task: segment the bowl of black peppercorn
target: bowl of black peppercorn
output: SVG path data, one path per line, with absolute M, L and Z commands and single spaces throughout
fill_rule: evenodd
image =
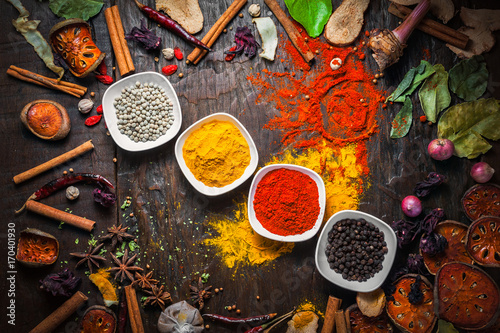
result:
M 397 248 L 397 240 L 394 232 L 389 225 L 376 217 L 363 212 L 351 210 L 343 210 L 332 215 L 323 228 L 318 240 L 315 257 L 316 265 L 321 275 L 331 282 L 343 288 L 357 292 L 370 292 L 380 287 L 387 277 L 393 264 Z

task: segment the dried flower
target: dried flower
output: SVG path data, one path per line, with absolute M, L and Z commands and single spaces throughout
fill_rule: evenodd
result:
M 99 202 L 102 206 L 106 207 L 110 207 L 114 205 L 116 201 L 116 196 L 114 193 L 110 192 L 106 189 L 102 190 L 98 188 L 95 188 L 93 192 L 94 201 Z
M 257 49 L 259 45 L 255 39 L 250 29 L 245 26 L 243 27 L 237 27 L 235 37 L 236 49 L 233 51 L 226 51 L 225 54 L 237 54 L 239 55 L 244 52 L 247 57 L 251 58 L 256 55 Z
M 415 282 L 410 285 L 410 292 L 408 295 L 408 299 L 410 303 L 414 305 L 420 303 L 423 299 L 423 293 L 421 290 L 421 276 L 417 274 L 415 281 Z
M 425 266 L 424 260 L 422 256 L 418 254 L 409 254 L 407 261 L 407 264 L 409 273 L 412 273 L 424 275 L 428 273 L 428 272 Z
M 444 251 L 448 243 L 446 238 L 440 234 L 433 232 L 429 234 L 425 234 L 421 239 L 420 244 L 420 249 L 425 253 L 432 256 Z
M 61 296 L 70 297 L 78 287 L 81 281 L 81 278 L 75 277 L 73 273 L 66 268 L 60 272 L 47 275 L 44 279 L 39 281 L 40 283 L 40 288 L 49 292 L 54 296 Z
M 425 180 L 417 183 L 415 187 L 414 192 L 415 193 L 417 197 L 424 197 L 431 193 L 433 190 L 445 181 L 446 181 L 446 176 L 433 172 L 432 172 L 430 173 L 429 173 Z
M 141 18 L 141 28 L 133 27 L 129 34 L 125 35 L 126 40 L 134 40 L 140 42 L 143 47 L 147 50 L 152 50 L 156 49 L 160 46 L 161 42 L 161 38 L 157 36 L 150 30 L 146 26 L 143 20 Z
M 403 220 L 399 220 L 393 222 L 391 226 L 395 232 L 398 240 L 398 247 L 402 248 L 402 246 L 406 245 L 412 242 L 417 236 L 421 232 L 421 227 L 419 222 L 407 221 Z

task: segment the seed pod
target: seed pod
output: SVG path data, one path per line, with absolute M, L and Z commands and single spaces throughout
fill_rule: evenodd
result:
M 94 105 L 94 103 L 92 100 L 88 99 L 83 99 L 79 101 L 78 106 L 79 111 L 84 114 L 89 113 L 92 109 Z

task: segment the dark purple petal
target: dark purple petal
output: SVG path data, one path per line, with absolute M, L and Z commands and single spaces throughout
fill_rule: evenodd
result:
M 428 234 L 432 233 L 436 226 L 439 222 L 444 220 L 445 219 L 445 215 L 444 210 L 440 208 L 435 208 L 437 209 L 434 209 L 427 215 L 426 216 L 422 222 L 422 227 L 421 225 L 422 232 Z
M 81 281 L 81 278 L 75 277 L 73 273 L 66 268 L 62 271 L 58 273 L 50 274 L 40 281 L 40 288 L 49 292 L 54 296 L 61 296 L 70 297 L 78 287 Z
M 408 295 L 408 299 L 410 303 L 415 305 L 416 304 L 420 303 L 423 299 L 423 293 L 421 290 L 421 276 L 417 275 L 415 282 L 410 285 L 410 292 Z
M 124 36 L 128 40 L 134 40 L 140 42 L 146 50 L 151 50 L 158 49 L 161 43 L 161 38 L 157 36 L 150 30 L 146 26 L 143 19 L 141 22 L 141 28 L 133 27 L 130 33 Z
M 243 27 L 238 27 L 236 30 L 235 39 L 236 49 L 233 51 L 226 51 L 225 54 L 235 54 L 239 55 L 244 52 L 247 57 L 251 58 L 256 55 L 259 45 L 252 33 L 250 29 L 245 26 Z
M 424 275 L 428 273 L 428 272 L 425 265 L 424 260 L 422 256 L 418 254 L 409 254 L 407 261 L 407 264 L 409 272 L 412 273 Z
M 425 253 L 432 256 L 444 251 L 448 243 L 446 238 L 438 233 L 433 232 L 429 234 L 424 234 L 420 242 L 420 249 Z
M 417 197 L 424 197 L 431 193 L 433 190 L 445 181 L 446 181 L 446 177 L 437 173 L 433 172 L 431 172 L 426 178 L 425 180 L 416 184 L 414 191 Z
M 116 202 L 116 195 L 113 193 L 106 190 L 108 189 L 102 190 L 96 187 L 93 192 L 94 201 L 95 201 L 101 204 L 101 205 L 105 207 L 109 207 L 113 206 Z
M 402 248 L 405 245 L 409 244 L 419 235 L 420 231 L 420 223 L 416 222 L 401 220 L 393 221 L 391 226 L 395 233 L 398 240 L 398 247 Z

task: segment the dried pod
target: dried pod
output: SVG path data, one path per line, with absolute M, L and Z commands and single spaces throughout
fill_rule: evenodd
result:
M 27 104 L 23 109 L 20 116 L 22 123 L 34 134 L 40 138 L 53 141 L 63 139 L 69 133 L 71 126 L 70 119 L 66 110 L 63 106 L 56 102 L 49 100 L 36 100 Z
M 420 275 L 421 285 L 421 291 L 423 294 L 423 298 L 418 304 L 411 304 L 409 297 L 412 285 L 416 282 L 418 274 L 408 274 L 401 277 L 394 282 L 395 290 L 393 295 L 394 300 L 387 302 L 386 309 L 388 316 L 399 329 L 404 332 L 412 332 L 427 333 L 432 332 L 434 326 L 437 320 L 434 310 L 433 288 L 431 283 L 424 277 Z
M 58 23 L 49 31 L 49 39 L 53 50 L 61 56 L 68 66 L 71 73 L 77 77 L 84 77 L 95 70 L 105 57 L 105 53 L 101 52 L 92 40 L 90 25 L 85 21 L 77 18 L 73 18 Z
M 493 216 L 500 217 L 500 186 L 493 184 L 476 184 L 469 189 L 464 195 L 461 201 L 465 213 L 472 222 L 483 216 Z
M 375 317 L 369 317 L 364 315 L 355 303 L 348 308 L 350 324 L 352 333 L 391 333 L 394 331 L 389 319 L 384 311 L 381 315 Z
M 466 239 L 466 249 L 475 262 L 486 267 L 500 267 L 500 218 L 487 216 L 480 218 L 472 223 L 469 227 Z
M 372 317 L 376 317 L 382 314 L 386 304 L 386 299 L 384 291 L 380 288 L 373 291 L 365 293 L 359 292 L 357 293 L 356 300 L 359 309 L 365 316 Z
M 249 14 L 253 17 L 259 17 L 261 13 L 261 8 L 259 4 L 253 4 L 249 6 L 248 10 Z
M 89 113 L 92 109 L 94 105 L 94 102 L 90 99 L 83 99 L 79 101 L 78 106 L 79 111 L 84 114 Z
M 473 262 L 466 249 L 467 229 L 469 228 L 464 224 L 452 220 L 448 220 L 439 223 L 433 231 L 445 237 L 447 241 L 447 245 L 444 251 L 433 256 L 420 251 L 421 254 L 424 259 L 425 266 L 432 275 L 435 275 L 441 266 L 449 262 L 457 261 L 472 264 Z
M 117 322 L 116 316 L 112 310 L 103 306 L 95 305 L 88 308 L 85 312 L 81 320 L 81 332 L 90 333 L 112 333 L 116 332 Z
M 80 193 L 78 188 L 73 186 L 69 186 L 66 190 L 66 195 L 67 199 L 72 200 L 74 200 L 78 198 Z
M 498 287 L 493 279 L 487 274 L 476 266 L 457 262 L 454 262 L 443 265 L 436 275 L 436 280 L 434 290 L 435 310 L 439 318 L 452 323 L 455 327 L 468 330 L 476 330 L 486 328 L 494 324 L 500 312 L 500 293 Z
M 56 238 L 49 234 L 34 228 L 29 228 L 21 231 L 18 243 L 16 259 L 20 262 L 28 266 L 35 267 L 39 267 L 52 264 L 57 260 L 59 252 L 59 244 Z

